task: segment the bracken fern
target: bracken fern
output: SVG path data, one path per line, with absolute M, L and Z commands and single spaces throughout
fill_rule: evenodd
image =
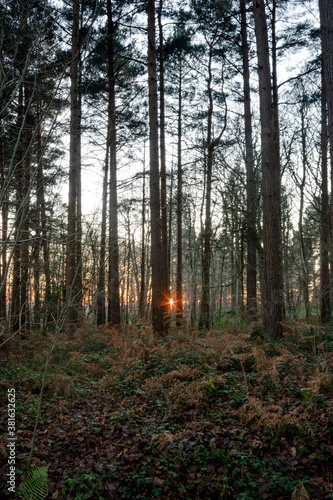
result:
M 29 472 L 20 490 L 23 500 L 42 500 L 46 497 L 47 493 L 48 473 L 48 466 L 44 466 L 33 469 Z

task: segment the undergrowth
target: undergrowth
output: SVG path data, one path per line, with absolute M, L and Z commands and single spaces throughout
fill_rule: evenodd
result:
M 48 466 L 50 482 L 48 498 L 91 499 L 117 498 L 252 499 L 299 499 L 333 498 L 332 457 L 333 331 L 303 324 L 286 325 L 284 338 L 277 344 L 266 343 L 256 325 L 248 325 L 241 319 L 225 317 L 215 329 L 204 333 L 194 329 L 188 332 L 174 328 L 166 339 L 156 339 L 149 324 L 99 328 L 81 327 L 70 341 L 60 335 L 51 357 L 45 388 L 43 407 L 34 456 L 40 466 Z M 8 388 L 16 389 L 17 455 L 18 482 L 23 481 L 45 361 L 52 339 L 52 334 L 31 333 L 26 339 L 13 338 L 1 351 L 0 383 L 1 399 L 6 402 Z M 1 428 L 0 453 L 6 463 L 6 428 Z M 6 499 L 6 466 L 2 472 Z

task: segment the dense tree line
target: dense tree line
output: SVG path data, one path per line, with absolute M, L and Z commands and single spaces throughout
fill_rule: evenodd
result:
M 227 312 L 242 313 L 252 320 L 262 318 L 268 339 L 279 339 L 284 319 L 317 316 L 326 324 L 331 316 L 332 250 L 332 212 L 330 181 L 333 154 L 332 7 L 329 1 L 319 0 L 319 4 L 290 0 L 189 0 L 185 2 L 110 0 L 74 0 L 70 4 L 48 0 L 22 0 L 0 5 L 0 151 L 1 215 L 0 320 L 5 332 L 64 327 L 69 336 L 88 318 L 100 325 L 151 319 L 156 334 L 165 335 L 171 323 L 209 328 Z M 102 201 L 94 214 L 87 215 L 88 200 L 83 196 L 91 175 L 99 180 L 95 196 Z M 68 201 L 56 193 L 68 181 Z M 85 151 L 92 150 L 92 165 L 86 165 Z

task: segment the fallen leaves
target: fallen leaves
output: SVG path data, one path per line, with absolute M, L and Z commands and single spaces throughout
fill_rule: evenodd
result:
M 69 367 L 86 368 L 92 378 L 86 385 L 86 392 L 68 394 L 65 384 L 69 374 L 56 381 L 56 376 L 50 379 L 38 432 L 36 454 L 42 464 L 48 464 L 51 481 L 49 498 L 80 498 L 81 493 L 86 499 L 156 498 L 166 499 L 215 498 L 237 498 L 248 493 L 248 498 L 305 499 L 325 498 L 325 492 L 330 492 L 332 477 L 329 472 L 333 462 L 331 380 L 331 357 L 320 347 L 320 363 L 313 357 L 294 351 L 295 345 L 268 346 L 262 341 L 256 344 L 249 342 L 249 335 L 212 330 L 204 338 L 184 333 L 159 344 L 148 327 L 142 329 L 141 339 L 133 339 L 138 329 L 98 329 L 95 340 L 84 331 L 70 343 L 63 344 L 57 355 L 68 359 Z M 18 466 L 23 468 L 30 448 L 37 396 L 27 393 L 18 416 L 21 428 L 17 430 L 19 455 Z M 108 352 L 89 354 L 82 352 L 82 343 L 89 340 L 89 348 L 97 342 L 106 344 Z M 37 337 L 33 336 L 33 348 L 38 345 Z M 56 386 L 59 398 L 53 399 Z M 73 380 L 76 384 L 79 376 L 77 372 Z M 40 341 L 44 350 L 47 342 Z M 67 389 L 73 392 L 73 384 Z

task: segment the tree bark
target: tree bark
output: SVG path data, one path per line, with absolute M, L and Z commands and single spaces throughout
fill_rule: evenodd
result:
M 263 299 L 264 323 L 267 336 L 270 340 L 277 340 L 282 336 L 283 300 L 282 257 L 281 226 L 281 179 L 279 149 L 279 130 L 277 118 L 277 106 L 276 97 L 272 96 L 267 26 L 264 0 L 253 0 L 255 31 L 257 47 L 259 86 L 261 133 L 262 165 L 263 227 L 264 253 L 264 295 Z
M 246 177 L 247 210 L 246 223 L 247 257 L 246 303 L 247 311 L 251 318 L 255 320 L 257 309 L 257 294 L 256 253 L 257 238 L 256 227 L 256 189 L 254 169 L 254 162 L 252 132 L 252 120 L 251 109 L 250 86 L 249 53 L 247 31 L 246 8 L 246 4 L 245 0 L 240 0 L 242 49 L 243 73 L 244 109 L 245 135 L 245 155 Z
M 20 298 L 20 313 L 21 317 L 20 324 L 20 329 L 29 329 L 29 323 L 28 291 L 29 261 L 29 206 L 30 178 L 31 156 L 30 148 L 31 130 L 31 120 L 29 106 L 29 93 L 27 81 L 25 82 L 23 86 L 24 94 L 24 109 L 25 121 L 23 129 L 22 154 L 22 163 L 23 167 L 22 178 L 22 217 L 20 222 L 21 226 L 21 249 L 20 253 L 21 265 Z
M 145 263 L 146 257 L 145 236 L 146 214 L 146 208 L 145 181 L 145 177 L 146 173 L 145 168 L 145 143 L 144 145 L 143 173 L 142 199 L 142 216 L 141 239 L 141 262 L 140 267 L 141 273 L 139 303 L 139 318 L 145 318 L 145 307 L 146 287 L 145 285 L 146 275 L 145 269 L 146 271 Z
M 1 240 L 2 238 L 1 259 L 0 288 L 0 320 L 5 322 L 7 317 L 7 253 L 8 219 L 8 203 L 7 196 L 5 195 L 2 202 L 1 213 L 2 221 Z M 5 190 L 5 172 L 4 149 L 4 131 L 2 118 L 0 118 L 0 184 L 1 190 Z
M 109 87 L 108 106 L 108 112 L 110 131 L 109 129 L 110 149 L 110 190 L 109 251 L 109 271 L 108 294 L 108 321 L 111 325 L 120 324 L 121 320 L 120 311 L 119 276 L 119 259 L 118 236 L 118 212 L 117 189 L 117 168 L 116 151 L 117 143 L 116 120 L 115 85 L 114 56 L 114 35 L 115 29 L 112 16 L 112 9 L 111 0 L 107 0 L 108 24 L 108 83 Z
M 306 133 L 304 112 L 305 112 L 304 108 L 305 104 L 303 95 L 303 101 L 301 107 L 301 124 L 302 146 L 302 162 L 303 172 L 302 179 L 300 183 L 300 200 L 299 221 L 298 225 L 299 229 L 299 234 L 301 254 L 301 280 L 303 291 L 304 303 L 305 307 L 306 319 L 309 320 L 310 318 L 310 308 L 308 283 L 309 281 L 308 265 L 306 257 L 305 246 L 303 231 L 303 223 L 304 201 L 304 192 L 306 180 L 306 167 L 307 163 L 306 148 Z
M 321 323 L 326 324 L 330 319 L 331 314 L 330 297 L 329 261 L 329 251 L 330 217 L 328 194 L 328 166 L 327 149 L 328 145 L 327 134 L 327 113 L 326 92 L 324 78 L 324 68 L 322 74 L 322 86 L 321 109 L 321 195 L 322 199 L 321 202 L 321 257 L 320 280 L 321 293 L 320 310 Z
M 150 151 L 150 199 L 151 221 L 151 259 L 152 281 L 152 322 L 154 332 L 158 335 L 163 335 L 167 332 L 168 326 L 165 316 L 166 308 L 168 304 L 163 296 L 162 281 L 161 282 L 164 262 L 162 260 L 161 228 L 160 207 L 159 168 L 158 143 L 158 109 L 157 88 L 156 65 L 155 17 L 155 0 L 148 0 L 148 77 L 149 99 L 149 129 Z
M 213 106 L 212 87 L 211 89 L 212 79 L 212 51 L 210 47 L 209 53 L 207 88 L 209 103 L 208 111 L 207 134 L 206 143 L 207 147 L 206 170 L 206 184 L 205 207 L 205 218 L 203 240 L 202 263 L 202 292 L 199 327 L 209 328 L 210 324 L 210 276 L 211 254 L 211 197 L 212 177 L 213 155 L 214 147 L 212 139 L 212 128 Z
M 169 273 L 168 256 L 168 240 L 167 217 L 167 196 L 166 173 L 166 157 L 165 134 L 165 104 L 164 81 L 164 65 L 163 42 L 162 14 L 163 0 L 159 0 L 158 16 L 159 36 L 159 66 L 160 72 L 159 76 L 160 88 L 160 159 L 161 197 L 161 234 L 162 256 L 163 265 L 162 266 L 162 292 L 166 302 L 170 299 Z M 170 321 L 170 309 L 166 306 L 164 311 L 166 323 Z
M 328 257 L 328 242 L 331 234 L 330 229 L 328 209 L 327 160 L 327 133 L 329 140 L 329 145 L 331 164 L 331 170 L 332 190 L 333 188 L 333 62 L 332 58 L 333 44 L 333 3 L 329 0 L 319 0 L 322 52 L 323 75 L 322 92 L 322 192 L 322 217 L 321 268 L 321 320 L 324 324 L 329 320 L 331 315 L 330 304 L 329 268 Z M 332 219 L 333 221 L 333 202 L 331 202 Z M 325 100 L 327 104 L 327 119 L 326 116 L 326 107 Z M 327 120 L 327 132 L 326 129 L 326 118 Z
M 80 309 L 81 305 L 78 300 L 78 295 L 80 291 L 77 288 L 78 281 L 77 276 L 79 270 L 78 265 L 82 256 L 77 254 L 79 248 L 78 241 L 78 190 L 81 184 L 80 180 L 81 176 L 81 104 L 79 84 L 80 80 L 79 76 L 80 46 L 79 28 L 80 22 L 80 0 L 73 0 L 72 50 L 70 73 L 71 83 L 71 106 L 70 129 L 70 154 L 69 177 L 68 220 L 67 250 L 66 261 L 66 289 L 67 313 L 65 328 L 68 336 L 72 337 L 79 323 Z
M 39 226 L 36 231 L 37 235 L 40 240 L 37 240 L 36 256 L 35 257 L 36 261 L 35 282 L 35 314 L 39 315 L 39 299 L 41 298 L 40 287 L 40 280 L 39 275 L 41 270 L 40 267 L 40 249 L 43 253 L 43 266 L 45 279 L 44 302 L 46 306 L 49 302 L 51 295 L 50 265 L 49 258 L 49 244 L 47 238 L 47 227 L 45 201 L 44 170 L 43 172 L 43 150 L 42 141 L 41 118 L 41 103 L 37 102 L 37 150 L 38 154 L 37 175 L 37 188 L 36 192 L 38 215 Z
M 15 332 L 20 330 L 20 292 L 21 270 L 21 221 L 23 204 L 22 195 L 22 188 L 23 166 L 19 154 L 17 158 L 17 163 L 15 171 L 16 185 L 16 205 L 15 228 L 15 239 L 13 255 L 13 269 L 11 305 L 11 329 Z M 21 83 L 19 87 L 17 113 L 18 113 L 17 124 L 17 129 L 22 132 L 24 116 L 23 95 L 23 83 Z M 18 139 L 20 142 L 21 138 Z
M 183 303 L 182 280 L 182 255 L 183 251 L 182 246 L 182 241 L 183 237 L 182 232 L 182 219 L 183 215 L 182 200 L 182 62 L 180 57 L 179 64 L 179 73 L 178 96 L 178 126 L 177 149 L 177 260 L 176 283 L 176 316 L 177 326 L 181 326 L 183 317 Z
M 105 324 L 106 316 L 105 289 L 106 273 L 105 274 L 106 242 L 106 228 L 107 206 L 108 179 L 109 161 L 109 141 L 108 137 L 109 133 L 109 122 L 107 128 L 107 132 L 106 149 L 104 169 L 103 185 L 102 204 L 101 236 L 100 245 L 100 252 L 98 276 L 97 297 L 97 326 Z

